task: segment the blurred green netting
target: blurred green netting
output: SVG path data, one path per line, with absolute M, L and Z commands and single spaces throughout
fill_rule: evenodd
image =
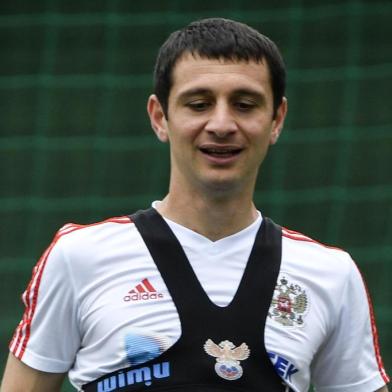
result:
M 8 342 L 23 310 L 19 297 L 29 278 L 32 267 L 56 230 L 67 221 L 86 223 L 132 212 L 163 196 L 167 189 L 169 168 L 167 147 L 158 143 L 153 136 L 146 116 L 145 103 L 151 91 L 153 66 L 157 49 L 170 32 L 197 18 L 212 16 L 230 17 L 248 23 L 276 41 L 282 50 L 288 69 L 289 115 L 283 135 L 265 163 L 256 189 L 256 202 L 264 213 L 283 225 L 305 233 L 323 242 L 334 244 L 349 250 L 360 266 L 368 282 L 374 303 L 384 361 L 388 370 L 392 368 L 392 222 L 392 113 L 390 93 L 392 86 L 392 5 L 391 1 L 291 0 L 280 1 L 222 0 L 210 2 L 172 0 L 143 2 L 114 0 L 24 0 L 1 0 L 0 10 L 0 149 L 1 185 L 0 189 L 1 249 L 0 257 L 2 318 L 0 323 L 1 363 L 4 364 Z

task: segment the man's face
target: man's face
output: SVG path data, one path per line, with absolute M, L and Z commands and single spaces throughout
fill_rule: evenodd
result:
M 168 101 L 168 119 L 165 119 L 155 96 L 150 97 L 149 111 L 153 126 L 161 141 L 169 141 L 171 154 L 171 184 L 193 191 L 227 192 L 253 190 L 259 167 L 266 155 L 269 145 L 275 143 L 281 131 L 286 111 L 285 99 L 273 119 L 273 98 L 268 67 L 265 62 L 236 62 L 202 58 L 184 54 L 174 67 L 172 78 L 173 82 Z

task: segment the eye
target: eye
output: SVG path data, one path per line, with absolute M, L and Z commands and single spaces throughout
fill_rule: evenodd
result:
M 202 100 L 198 100 L 196 101 L 192 101 L 187 103 L 186 106 L 192 110 L 195 111 L 200 112 L 205 110 L 209 108 L 210 107 L 210 103 L 207 101 Z
M 234 103 L 234 105 L 238 110 L 243 111 L 249 111 L 256 107 L 256 103 L 255 103 L 251 101 L 238 101 Z

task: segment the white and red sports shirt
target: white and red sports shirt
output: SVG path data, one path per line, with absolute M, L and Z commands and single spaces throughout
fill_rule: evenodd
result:
M 33 276 L 23 296 L 26 310 L 10 344 L 11 352 L 30 367 L 43 371 L 58 373 L 68 372 L 71 383 L 78 389 L 84 384 L 116 370 L 151 359 L 174 344 L 181 336 L 181 327 L 176 310 L 166 287 L 138 231 L 128 217 L 118 217 L 88 226 L 68 224 L 60 230 L 33 270 Z M 277 372 L 294 391 L 307 391 L 311 382 L 319 392 L 364 392 L 375 391 L 389 381 L 382 364 L 372 309 L 361 275 L 348 254 L 340 249 L 324 246 L 299 233 L 283 229 L 281 268 L 264 332 L 266 348 Z M 239 284 L 257 232 L 262 220 L 261 215 L 253 224 L 238 233 L 214 242 L 176 223 L 166 220 L 181 244 L 199 280 L 211 300 L 219 306 L 226 306 L 231 302 Z

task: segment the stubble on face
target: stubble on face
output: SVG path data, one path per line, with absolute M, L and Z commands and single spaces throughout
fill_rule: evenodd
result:
M 271 143 L 271 133 L 274 127 L 273 112 L 273 100 L 268 67 L 265 62 L 236 62 L 206 59 L 187 55 L 180 59 L 176 65 L 173 74 L 173 84 L 169 99 L 169 115 L 167 123 L 168 138 L 171 146 L 171 188 L 194 193 L 205 193 L 217 197 L 242 193 L 252 195 L 259 168 Z

